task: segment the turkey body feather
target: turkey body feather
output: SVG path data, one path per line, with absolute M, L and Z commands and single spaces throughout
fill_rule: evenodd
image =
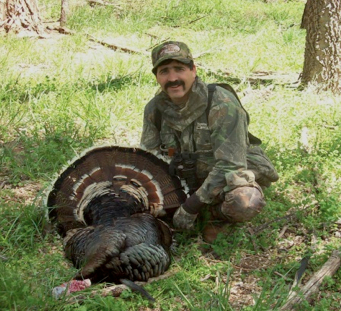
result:
M 47 198 L 47 205 L 49 209 L 49 218 L 56 226 L 58 232 L 64 239 L 64 245 L 65 255 L 79 271 L 74 279 L 89 279 L 96 282 L 104 281 L 119 282 L 123 279 L 128 279 L 132 281 L 146 281 L 151 277 L 155 277 L 165 272 L 170 264 L 170 249 L 172 242 L 172 232 L 168 225 L 158 217 L 173 214 L 176 209 L 186 199 L 187 195 L 179 179 L 169 174 L 168 164 L 159 158 L 141 149 L 115 146 L 104 146 L 91 149 L 75 160 L 58 176 Z
M 151 277 L 157 276 L 165 272 L 168 268 L 170 264 L 170 260 L 171 232 L 168 227 L 159 220 L 149 214 L 141 213 L 143 214 L 135 214 L 129 217 L 124 217 L 114 220 L 112 225 L 101 225 L 75 229 L 70 231 L 70 237 L 66 236 L 65 241 L 65 253 L 67 258 L 71 260 L 75 267 L 80 269 L 79 273 L 76 275 L 76 279 L 84 279 L 89 278 L 93 281 L 97 282 L 102 281 L 119 282 L 120 279 L 127 278 L 133 281 L 146 281 Z M 164 230 L 160 229 L 160 226 L 165 226 Z

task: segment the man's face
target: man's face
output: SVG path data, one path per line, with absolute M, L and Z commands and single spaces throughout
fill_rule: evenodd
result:
M 192 70 L 182 63 L 175 60 L 165 65 L 161 65 L 157 67 L 156 77 L 157 81 L 160 85 L 163 91 L 167 93 L 174 104 L 184 104 L 188 99 L 191 88 L 196 76 L 196 67 L 194 66 Z

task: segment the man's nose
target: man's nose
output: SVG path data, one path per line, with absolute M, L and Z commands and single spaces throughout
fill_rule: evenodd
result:
M 170 70 L 169 73 L 168 77 L 168 81 L 173 81 L 171 82 L 178 80 L 178 76 L 174 70 Z

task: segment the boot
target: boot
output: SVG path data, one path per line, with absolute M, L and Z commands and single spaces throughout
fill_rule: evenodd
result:
M 211 221 L 203 228 L 202 233 L 203 240 L 208 243 L 211 244 L 216 240 L 219 233 L 226 234 L 230 232 L 232 224 L 227 222 L 217 221 Z

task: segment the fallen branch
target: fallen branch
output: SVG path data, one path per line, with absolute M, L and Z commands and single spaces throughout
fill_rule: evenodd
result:
M 311 301 L 311 296 L 318 292 L 319 287 L 322 283 L 325 277 L 329 277 L 334 275 L 339 268 L 341 263 L 341 251 L 334 250 L 332 254 L 326 263 L 322 267 L 319 271 L 315 273 L 307 283 L 300 289 L 298 291 L 292 292 L 289 295 L 287 302 L 282 306 L 280 310 L 284 311 L 285 310 L 293 310 L 294 306 L 296 306 L 304 300 Z
M 117 50 L 128 53 L 137 54 L 149 55 L 149 53 L 148 52 L 134 49 L 121 46 L 98 39 L 88 34 L 87 35 L 87 36 L 91 42 L 92 41 L 98 43 L 115 51 Z
M 55 31 L 61 34 L 70 35 L 74 35 L 75 33 L 75 32 L 65 27 L 58 25 L 50 25 L 45 28 L 50 31 Z
M 124 291 L 130 288 L 123 284 L 117 284 L 111 286 L 91 291 L 90 296 L 92 297 L 98 295 L 102 296 L 103 297 L 108 296 L 119 297 L 122 293 Z M 153 282 L 169 278 L 170 277 L 176 273 L 176 271 L 172 271 L 163 274 L 157 277 L 151 278 L 146 282 L 141 282 L 137 281 L 134 283 L 138 285 L 141 286 L 141 287 Z M 79 294 L 77 295 L 72 295 L 67 298 L 67 301 L 71 303 L 80 302 L 87 298 L 84 292 L 79 292 Z

